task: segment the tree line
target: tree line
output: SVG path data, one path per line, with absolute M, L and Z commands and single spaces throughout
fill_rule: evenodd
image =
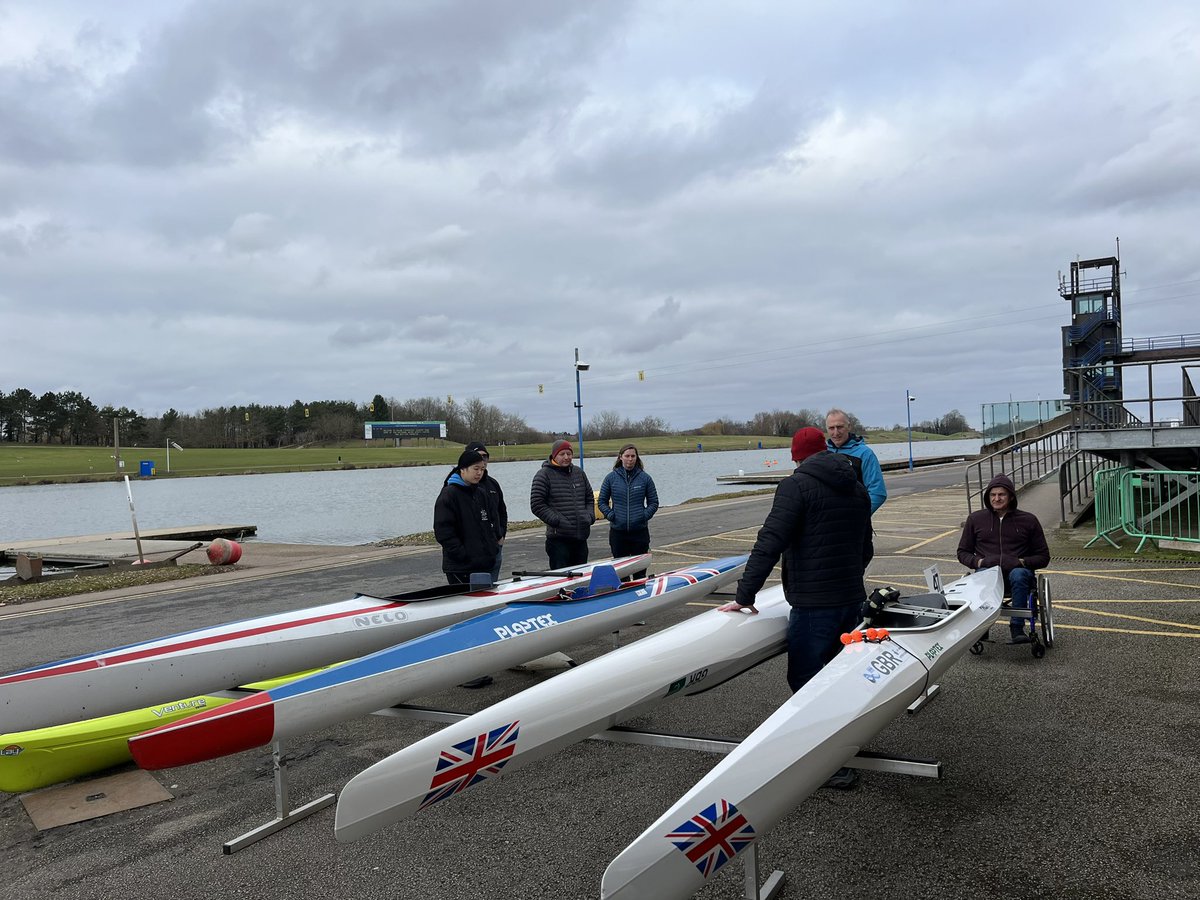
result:
M 400 401 L 377 394 L 367 403 L 344 400 L 295 401 L 289 405 L 230 405 L 184 414 L 172 408 L 156 417 L 143 415 L 127 407 L 98 406 L 77 391 L 46 392 L 38 396 L 25 387 L 6 393 L 0 389 L 0 442 L 86 446 L 112 445 L 114 419 L 118 420 L 121 444 L 156 445 L 171 440 L 194 447 L 247 448 L 294 446 L 312 443 L 362 439 L 365 421 L 446 421 L 449 440 L 459 442 L 477 439 L 490 443 L 527 443 L 552 437 L 529 426 L 522 418 L 473 398 L 461 403 L 429 397 Z
M 561 432 L 545 432 L 529 426 L 523 418 L 471 397 L 463 402 L 433 397 L 399 400 L 377 394 L 367 403 L 344 400 L 295 401 L 289 405 L 230 405 L 184 414 L 172 408 L 158 416 L 144 416 L 128 407 L 98 406 L 77 391 L 47 392 L 37 395 L 23 386 L 7 393 L 0 389 L 0 443 L 112 446 L 114 419 L 119 420 L 120 442 L 126 445 L 154 446 L 171 440 L 194 447 L 229 448 L 265 448 L 362 439 L 365 421 L 446 421 L 448 441 L 460 443 L 478 439 L 488 444 L 547 442 L 565 435 Z M 694 435 L 744 434 L 789 437 L 800 428 L 810 426 L 824 429 L 824 413 L 813 409 L 763 411 L 746 421 L 721 418 L 679 433 L 658 416 L 632 420 L 614 411 L 601 411 L 584 424 L 585 441 L 675 434 Z M 915 430 L 951 435 L 970 428 L 962 415 L 955 409 L 941 418 L 913 425 Z M 854 414 L 848 414 L 852 431 L 864 434 L 864 425 Z

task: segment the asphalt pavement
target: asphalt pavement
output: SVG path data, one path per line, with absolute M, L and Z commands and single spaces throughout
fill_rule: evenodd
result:
M 780 897 L 934 897 L 1179 898 L 1200 896 L 1200 815 L 1190 791 L 1200 766 L 1200 565 L 1101 561 L 1051 563 L 1057 642 L 1042 660 L 1005 643 L 1002 624 L 981 656 L 966 655 L 950 669 L 934 702 L 886 727 L 868 750 L 942 761 L 942 780 L 867 772 L 851 791 L 818 790 L 758 843 L 759 867 L 788 875 Z M 606 864 L 718 760 L 708 753 L 586 741 L 351 845 L 334 842 L 332 806 L 232 856 L 221 845 L 275 816 L 273 769 L 267 749 L 153 774 L 175 799 L 38 833 L 17 796 L 0 794 L 0 898 L 199 897 L 280 898 L 517 898 L 597 896 Z M 329 602 L 359 591 L 380 594 L 440 583 L 437 548 L 282 548 L 248 542 L 243 560 L 229 575 L 0 609 L 0 669 L 6 670 L 224 621 Z M 945 577 L 960 574 L 953 555 L 966 508 L 960 467 L 889 475 L 890 500 L 875 516 L 877 555 L 868 572 L 871 585 L 891 584 L 910 594 L 924 590 L 922 568 L 936 563 Z M 432 723 L 370 715 L 309 735 L 286 746 L 292 807 L 339 788 L 363 768 L 439 727 Z M 654 571 L 749 550 L 770 502 L 762 495 L 663 509 L 652 524 Z M 662 731 L 744 738 L 788 696 L 779 657 L 713 691 L 665 705 L 630 724 Z M 483 690 L 452 689 L 415 702 L 470 713 L 549 676 L 504 670 Z M 521 532 L 506 543 L 505 570 L 542 567 L 545 560 L 540 532 Z M 629 642 L 722 602 L 715 597 L 621 634 Z M 743 897 L 740 864 L 732 864 L 697 897 Z M 608 637 L 568 651 L 581 663 L 613 646 Z M 602 526 L 591 540 L 592 558 L 608 555 Z

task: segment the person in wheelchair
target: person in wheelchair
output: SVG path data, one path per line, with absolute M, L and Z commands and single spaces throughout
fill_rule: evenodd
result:
M 1017 508 L 1017 496 L 1014 484 L 1008 476 L 1001 474 L 991 480 L 983 493 L 983 508 L 970 514 L 966 521 L 957 551 L 957 560 L 972 571 L 1000 565 L 1004 578 L 1006 596 L 1010 596 L 1013 609 L 1028 609 L 1036 581 L 1035 571 L 1049 564 L 1050 554 L 1041 524 L 1035 515 Z M 1025 618 L 1011 618 L 1010 622 L 1011 644 L 1028 643 L 1031 637 L 1024 631 Z

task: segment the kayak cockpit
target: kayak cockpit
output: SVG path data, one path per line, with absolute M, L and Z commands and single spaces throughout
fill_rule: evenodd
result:
M 902 598 L 897 601 L 889 603 L 882 611 L 874 613 L 870 618 L 868 624 L 879 628 L 911 630 L 937 627 L 953 617 L 961 610 L 969 608 L 969 604 L 961 601 L 948 602 L 945 595 L 938 593 L 928 593 Z

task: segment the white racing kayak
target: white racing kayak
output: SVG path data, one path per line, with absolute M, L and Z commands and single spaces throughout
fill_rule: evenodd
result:
M 964 577 L 939 594 L 908 598 L 882 615 L 889 635 L 879 642 L 853 642 L 772 715 L 692 789 L 611 862 L 602 879 L 601 898 L 669 900 L 690 897 L 848 761 L 923 692 L 951 664 L 984 634 L 1000 613 L 1003 577 L 997 567 Z M 937 610 L 943 595 L 948 608 Z
M 704 596 L 739 577 L 747 559 L 746 555 L 702 563 L 596 594 L 582 589 L 564 601 L 509 605 L 433 633 L 173 724 L 154 729 L 129 740 L 133 757 L 142 768 L 159 769 L 206 760 L 282 740 L 452 686 L 483 672 L 494 671 L 534 659 L 633 623 L 661 611 Z
M 326 665 L 365 655 L 515 602 L 535 602 L 559 597 L 561 591 L 587 586 L 595 566 L 612 566 L 621 578 L 646 568 L 652 559 L 650 553 L 569 568 L 501 582 L 487 590 L 473 591 L 463 586 L 445 585 L 383 598 L 360 594 L 348 600 L 224 624 L 32 667 L 0 677 L 0 719 L 5 731 L 21 731 L 79 721 L 170 701 L 192 694 L 216 691 Z
M 779 586 L 761 592 L 757 598 L 758 615 L 733 615 L 712 610 L 615 650 L 506 699 L 401 750 L 358 774 L 340 792 L 334 830 L 339 841 L 353 841 L 458 794 L 503 772 L 507 777 L 519 768 L 650 709 L 667 700 L 708 690 L 785 650 L 789 607 Z

